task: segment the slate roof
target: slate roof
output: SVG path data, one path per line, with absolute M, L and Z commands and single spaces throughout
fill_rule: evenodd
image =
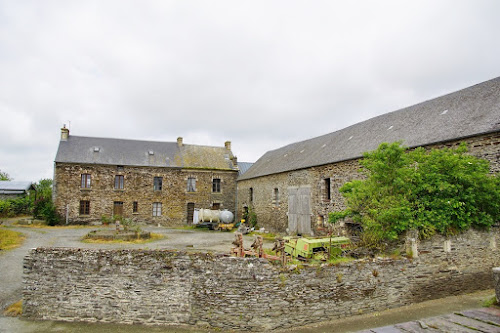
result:
M 266 153 L 244 174 L 238 180 L 249 179 L 267 175 L 333 163 L 362 157 L 364 152 L 376 149 L 380 143 L 400 141 L 409 148 L 454 140 L 486 133 L 500 131 L 500 76 L 480 84 L 393 112 L 378 116 L 326 135 L 288 145 Z
M 224 147 L 201 146 L 184 144 L 180 148 L 176 142 L 162 142 L 104 138 L 74 136 L 70 135 L 66 141 L 60 141 L 58 151 L 55 159 L 55 163 L 70 163 L 114 165 L 183 168 L 229 170 L 238 170 L 233 166 L 232 157 L 232 152 Z
M 29 189 L 34 189 L 33 184 L 32 182 L 28 181 L 0 181 L 0 194 L 19 194 L 26 193 Z
M 254 163 L 246 162 L 238 162 L 239 171 L 239 175 L 241 175 L 248 171 L 250 168 Z

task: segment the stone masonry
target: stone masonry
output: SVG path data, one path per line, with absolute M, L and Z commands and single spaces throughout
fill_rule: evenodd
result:
M 24 261 L 23 317 L 31 319 L 70 321 L 105 322 L 154 325 L 183 324 L 231 329 L 263 331 L 291 327 L 385 309 L 442 297 L 493 288 L 492 268 L 500 265 L 500 231 L 496 228 L 489 232 L 471 231 L 451 238 L 437 237 L 419 244 L 419 257 L 412 259 L 376 258 L 335 265 L 282 267 L 257 258 L 237 258 L 224 255 L 198 254 L 161 250 L 112 250 L 41 248 L 32 250 Z
M 92 165 L 69 163 L 57 163 L 55 167 L 55 204 L 61 217 L 65 217 L 68 209 L 69 223 L 87 223 L 100 221 L 102 216 L 110 218 L 114 212 L 114 202 L 123 202 L 123 216 L 138 221 L 171 226 L 180 225 L 193 222 L 187 220 L 187 203 L 193 203 L 195 208 L 211 208 L 214 204 L 220 204 L 220 209 L 235 210 L 235 194 L 237 172 L 218 170 L 206 170 L 124 166 L 118 170 L 117 165 Z M 90 215 L 80 215 L 80 200 L 90 201 Z M 91 174 L 91 188 L 81 188 L 81 174 Z M 124 175 L 124 189 L 114 189 L 115 175 Z M 156 201 L 162 204 L 161 216 L 152 216 L 152 206 Z M 189 177 L 196 178 L 196 191 L 188 193 L 187 184 Z M 212 182 L 213 178 L 219 178 L 221 182 L 221 192 L 212 192 Z M 162 191 L 155 191 L 153 187 L 154 177 L 162 177 Z M 137 212 L 133 212 L 133 202 L 137 202 Z

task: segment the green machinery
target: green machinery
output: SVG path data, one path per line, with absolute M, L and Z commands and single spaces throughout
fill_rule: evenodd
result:
M 285 252 L 295 258 L 313 259 L 320 260 L 327 260 L 329 255 L 333 257 L 340 256 L 344 248 L 346 250 L 350 243 L 349 238 L 345 237 L 308 238 L 304 237 L 299 238 L 289 237 L 284 237 L 285 245 Z

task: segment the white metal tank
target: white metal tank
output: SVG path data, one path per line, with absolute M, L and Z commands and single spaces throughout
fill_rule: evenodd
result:
M 231 212 L 227 210 L 223 210 L 220 214 L 220 220 L 224 223 L 232 223 L 234 219 L 234 214 Z
M 220 210 L 200 209 L 198 214 L 198 218 L 199 222 L 219 222 L 220 220 Z

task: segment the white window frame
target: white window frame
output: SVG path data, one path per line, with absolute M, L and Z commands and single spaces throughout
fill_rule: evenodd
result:
M 152 205 L 152 215 L 153 217 L 157 217 L 162 215 L 162 203 L 160 202 L 154 202 Z

